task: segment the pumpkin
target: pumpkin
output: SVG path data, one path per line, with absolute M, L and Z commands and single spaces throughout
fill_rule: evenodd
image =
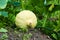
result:
M 20 12 L 16 15 L 15 22 L 16 26 L 20 28 L 24 28 L 23 29 L 31 27 L 31 28 L 35 28 L 37 24 L 37 17 L 36 16 L 32 11 L 28 10 L 24 10 Z

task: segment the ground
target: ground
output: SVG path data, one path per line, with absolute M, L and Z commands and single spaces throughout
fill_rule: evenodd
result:
M 29 29 L 29 31 L 28 32 L 16 31 L 11 28 L 8 28 L 8 33 L 7 31 L 8 36 L 8 40 L 24 40 L 23 37 L 26 33 L 27 35 L 25 35 L 29 37 L 29 39 L 27 40 L 53 40 L 47 35 L 43 34 L 40 30 L 34 29 Z M 29 33 L 32 34 L 30 37 L 28 36 Z M 1 37 L 3 33 L 0 33 L 0 37 Z

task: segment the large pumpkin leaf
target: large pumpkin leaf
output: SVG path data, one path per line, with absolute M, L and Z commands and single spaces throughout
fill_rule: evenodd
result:
M 0 0 L 0 9 L 4 9 L 6 7 L 8 0 Z

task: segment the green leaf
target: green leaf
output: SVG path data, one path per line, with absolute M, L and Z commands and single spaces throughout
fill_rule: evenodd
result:
M 0 9 L 4 9 L 6 7 L 8 0 L 0 0 Z
M 51 4 L 50 8 L 49 6 L 49 11 L 52 11 L 54 7 L 54 4 Z
M 2 28 L 1 27 L 0 32 L 8 32 L 6 29 Z
M 0 11 L 0 15 L 6 17 L 8 17 L 8 12 L 2 11 Z
M 53 33 L 54 34 L 50 34 L 56 39 L 57 39 L 57 35 Z

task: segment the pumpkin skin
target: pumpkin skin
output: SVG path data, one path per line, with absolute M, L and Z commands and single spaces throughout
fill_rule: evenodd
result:
M 20 28 L 23 28 L 24 29 L 29 27 L 34 28 L 35 28 L 35 27 L 37 24 L 37 17 L 36 16 L 32 11 L 28 10 L 24 10 L 20 12 L 16 15 L 15 22 L 16 26 Z

